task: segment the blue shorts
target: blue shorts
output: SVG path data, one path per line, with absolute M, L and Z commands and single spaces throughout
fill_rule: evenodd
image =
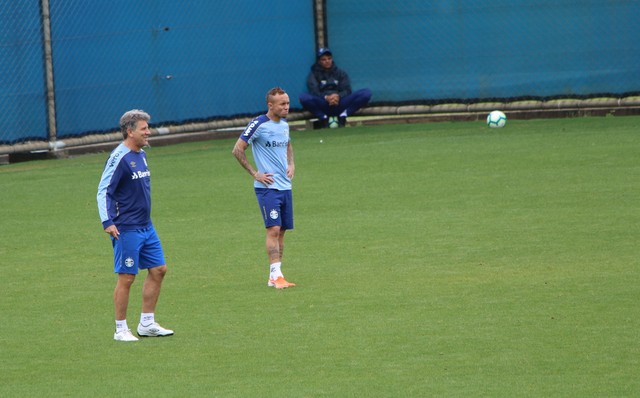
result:
M 119 239 L 111 238 L 114 252 L 114 273 L 137 274 L 140 269 L 147 269 L 161 266 L 166 264 L 162 247 L 158 236 L 153 226 L 143 229 L 124 231 L 120 231 Z
M 266 228 L 278 226 L 283 230 L 289 230 L 294 228 L 293 215 L 293 211 L 292 190 L 287 190 L 281 191 L 273 189 L 263 188 L 255 188 L 255 192 L 264 222 Z

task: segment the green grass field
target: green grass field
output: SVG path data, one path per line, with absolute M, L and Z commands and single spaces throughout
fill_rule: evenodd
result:
M 639 269 L 640 197 L 640 117 L 510 121 L 505 129 L 489 129 L 481 122 L 368 126 L 334 130 L 294 132 L 296 229 L 287 235 L 283 272 L 299 286 L 282 291 L 266 288 L 268 272 L 263 229 L 249 176 L 230 154 L 235 138 L 147 149 L 152 174 L 154 222 L 163 242 L 169 267 L 156 315 L 161 324 L 175 330 L 175 336 L 128 343 L 114 342 L 112 250 L 98 218 L 95 194 L 107 153 L 57 160 L 19 163 L 0 167 L 0 315 L 0 397 L 60 396 L 375 397 L 631 397 L 640 395 L 640 274 Z M 139 320 L 141 277 L 133 286 L 128 325 L 136 325 Z

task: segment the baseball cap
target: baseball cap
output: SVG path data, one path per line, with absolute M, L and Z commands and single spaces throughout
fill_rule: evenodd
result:
M 329 54 L 327 55 L 332 55 L 332 53 L 330 49 L 325 47 L 323 47 L 318 50 L 317 55 L 318 58 L 324 55 Z

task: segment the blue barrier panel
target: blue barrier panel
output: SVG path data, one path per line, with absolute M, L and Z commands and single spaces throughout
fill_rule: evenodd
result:
M 297 93 L 303 88 L 308 66 L 307 60 L 299 55 L 313 51 L 314 36 L 312 3 L 305 2 L 241 0 L 232 2 L 215 2 L 200 0 L 185 2 L 166 1 L 140 2 L 93 2 L 89 8 L 84 2 L 56 2 L 56 7 L 52 5 L 57 108 L 58 112 L 58 137 L 72 136 L 92 131 L 102 131 L 117 128 L 118 118 L 127 110 L 138 107 L 150 113 L 152 125 L 245 114 L 254 114 L 266 111 L 265 93 L 276 84 L 291 92 L 292 102 L 297 100 Z
M 40 10 L 38 2 L 24 2 L 24 4 L 10 2 L 0 6 L 0 143 L 11 143 L 32 139 L 43 140 L 48 138 L 46 112 L 46 103 L 42 43 L 42 32 L 40 19 Z
M 526 96 L 557 96 L 590 95 L 597 93 L 624 93 L 640 91 L 638 67 L 640 63 L 640 31 L 637 27 L 637 20 L 640 15 L 640 2 L 587 0 L 579 2 L 548 0 L 448 0 L 432 1 L 408 0 L 403 2 L 342 0 L 333 1 L 327 2 L 329 40 L 336 62 L 350 73 L 354 86 L 371 88 L 374 93 L 373 101 L 398 101 L 519 97 Z

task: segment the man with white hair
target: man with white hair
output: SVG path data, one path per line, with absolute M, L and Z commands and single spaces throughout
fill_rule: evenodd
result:
M 99 213 L 104 231 L 110 236 L 114 252 L 114 271 L 117 275 L 117 282 L 114 292 L 114 299 L 116 329 L 114 339 L 120 341 L 137 341 L 128 326 L 126 319 L 130 289 L 139 271 L 145 268 L 148 272 L 142 286 L 142 312 L 137 329 L 138 335 L 142 337 L 156 337 L 173 335 L 173 331 L 162 327 L 155 320 L 155 310 L 161 287 L 167 268 L 161 243 L 151 220 L 150 173 L 143 147 L 147 146 L 150 133 L 148 122 L 151 118 L 146 112 L 139 110 L 132 110 L 125 113 L 120 120 L 120 127 L 124 140 L 113 151 L 106 162 L 98 189 L 97 198 Z

